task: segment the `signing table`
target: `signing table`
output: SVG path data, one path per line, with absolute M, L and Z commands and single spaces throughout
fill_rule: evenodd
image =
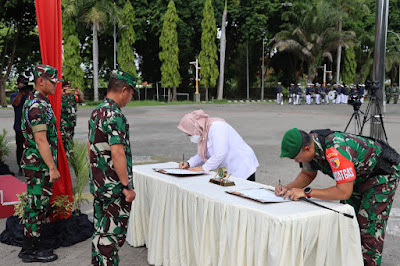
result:
M 133 166 L 135 191 L 137 195 L 132 207 L 126 242 L 135 247 L 146 245 L 148 249 L 148 263 L 156 265 L 295 265 L 363 265 L 361 250 L 359 229 L 356 218 L 351 219 L 332 211 L 321 208 L 305 202 L 293 202 L 264 204 L 229 194 L 224 191 L 263 187 L 267 186 L 238 178 L 230 177 L 237 185 L 233 187 L 223 187 L 209 182 L 210 178 L 214 177 L 214 173 L 188 177 L 177 177 L 156 172 L 152 168 L 162 168 L 177 167 L 178 163 L 166 163 L 162 164 Z M 314 200 L 324 205 L 345 213 L 354 214 L 354 210 L 351 206 L 338 203 Z

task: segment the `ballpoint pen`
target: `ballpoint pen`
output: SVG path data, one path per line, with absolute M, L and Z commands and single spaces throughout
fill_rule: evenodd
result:
M 280 191 L 282 191 L 281 180 L 279 178 L 279 187 Z

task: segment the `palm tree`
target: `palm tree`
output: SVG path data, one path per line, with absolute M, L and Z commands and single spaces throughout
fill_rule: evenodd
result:
M 338 11 L 338 19 L 337 23 L 338 31 L 341 32 L 343 27 L 344 21 L 348 18 L 350 14 L 356 10 L 359 11 L 363 11 L 368 12 L 368 8 L 365 0 L 324 0 L 326 1 L 334 8 Z M 341 59 L 342 45 L 337 46 L 337 52 L 336 83 L 339 83 L 340 71 Z
M 119 7 L 115 5 L 115 2 L 104 0 L 71 0 L 75 4 L 78 15 L 76 16 L 80 18 L 92 29 L 93 47 L 92 45 L 93 61 L 93 78 L 94 100 L 98 102 L 98 55 L 99 51 L 98 40 L 98 31 L 104 27 L 107 22 L 113 25 L 120 23 L 121 12 Z
M 357 38 L 360 44 L 362 44 L 361 48 L 362 52 L 358 54 L 357 62 L 360 62 L 361 68 L 357 75 L 358 75 L 358 79 L 360 82 L 364 82 L 369 78 L 371 81 L 373 77 L 374 51 L 375 36 L 374 33 L 370 32 L 364 32 Z
M 333 60 L 331 52 L 335 50 L 339 45 L 347 46 L 352 43 L 355 36 L 354 32 L 350 31 L 339 31 L 334 27 L 338 17 L 337 11 L 324 1 L 314 3 L 300 3 L 296 2 L 291 10 L 283 13 L 283 19 L 287 21 L 291 19 L 288 23 L 284 25 L 286 29 L 276 34 L 271 41 L 273 45 L 272 49 L 276 49 L 279 51 L 287 51 L 295 53 L 303 60 L 308 63 L 308 81 L 312 82 L 316 75 L 317 69 L 321 64 L 323 59 L 326 58 L 332 62 Z

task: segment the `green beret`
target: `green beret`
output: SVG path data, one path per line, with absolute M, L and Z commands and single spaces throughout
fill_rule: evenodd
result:
M 51 66 L 42 64 L 38 64 L 40 65 L 35 66 L 33 73 L 34 73 L 34 76 L 38 76 L 49 79 L 51 82 L 55 83 L 62 82 L 62 80 L 58 78 L 58 70 L 55 68 Z
M 124 72 L 120 70 L 113 70 L 111 74 L 111 78 L 119 79 L 124 80 L 127 84 L 131 86 L 139 93 L 139 91 L 136 87 L 137 77 L 126 72 Z
M 281 147 L 281 153 L 280 157 L 288 157 L 292 159 L 297 156 L 301 149 L 302 145 L 302 136 L 300 132 L 297 128 L 292 128 L 286 132 L 282 140 Z

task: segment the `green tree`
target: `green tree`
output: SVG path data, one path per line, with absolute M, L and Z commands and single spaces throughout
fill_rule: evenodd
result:
M 77 87 L 84 91 L 85 88 L 84 73 L 81 67 L 82 59 L 79 53 L 79 49 L 80 43 L 78 38 L 74 35 L 70 35 L 67 40 L 64 46 L 64 59 L 63 63 L 64 67 L 63 71 L 64 75 L 64 79 L 70 81 L 73 87 Z
M 168 5 L 167 11 L 164 17 L 163 27 L 159 41 L 159 44 L 161 48 L 159 55 L 160 61 L 162 62 L 161 67 L 161 82 L 163 86 L 168 88 L 168 102 L 171 101 L 170 97 L 170 92 L 172 86 L 173 92 L 172 100 L 175 101 L 177 100 L 176 95 L 176 88 L 179 84 L 180 80 L 179 65 L 179 53 L 177 27 L 177 23 L 179 19 L 178 14 L 177 16 L 175 5 L 173 0 L 171 0 Z
M 76 11 L 77 6 L 74 4 L 74 0 L 63 0 L 61 1 L 62 11 L 62 32 L 64 41 L 65 41 L 69 38 L 68 37 L 72 35 L 76 35 L 76 31 L 77 9 Z
M 231 5 L 230 10 L 230 19 L 234 25 L 229 27 L 229 33 L 238 35 L 234 37 L 239 41 L 229 43 L 228 49 L 235 53 L 230 55 L 227 59 L 226 76 L 226 80 L 235 78 L 240 89 L 247 86 L 247 80 L 249 80 L 250 89 L 251 88 L 261 85 L 262 73 L 262 61 L 263 39 L 269 40 L 274 36 L 277 29 L 280 30 L 276 25 L 282 25 L 280 15 L 276 18 L 277 14 L 281 14 L 282 4 L 279 2 L 267 0 L 262 1 L 254 0 L 249 0 L 245 1 L 240 1 L 240 5 Z M 269 46 L 265 44 L 264 49 L 265 61 L 264 66 L 268 66 L 264 70 L 268 68 L 269 62 Z M 242 69 L 246 65 L 247 57 L 249 61 L 249 75 Z M 290 60 L 298 60 L 294 55 Z M 231 59 L 237 62 L 233 65 Z M 229 35 L 227 39 L 233 39 Z M 295 70 L 289 73 L 296 73 Z M 238 47 L 244 47 L 242 50 Z M 238 43 L 236 47 L 235 43 Z
M 99 30 L 104 27 L 109 23 L 113 25 L 118 23 L 120 20 L 120 8 L 112 2 L 105 0 L 72 0 L 72 3 L 76 5 L 77 17 L 87 24 L 92 30 L 92 53 L 93 59 L 92 63 L 93 67 L 93 78 L 94 100 L 98 101 L 99 97 L 98 93 L 99 77 L 99 55 L 98 34 Z
M 216 86 L 216 81 L 218 77 L 218 68 L 216 63 L 218 59 L 217 54 L 217 49 L 215 41 L 217 32 L 215 16 L 214 15 L 214 9 L 211 0 L 206 0 L 205 3 L 203 12 L 202 29 L 203 30 L 201 38 L 201 51 L 199 55 L 199 62 L 201 69 L 201 79 L 200 83 L 205 87 L 206 91 L 205 100 L 208 101 L 208 88 Z
M 12 72 L 20 73 L 27 70 L 40 60 L 40 51 L 37 29 L 36 15 L 34 2 L 27 0 L 10 0 L 6 1 L 0 1 L 0 28 L 2 40 L 0 42 L 0 49 L 1 53 L 0 62 L 0 105 L 3 106 L 7 105 L 5 90 L 6 86 L 6 82 L 9 78 Z
M 117 56 L 119 68 L 120 69 L 136 76 L 137 75 L 135 63 L 134 49 L 133 46 L 135 42 L 135 32 L 133 28 L 134 24 L 135 16 L 133 8 L 130 1 L 126 1 L 126 2 L 122 11 L 122 24 L 128 26 L 121 32 L 121 37 L 118 43 L 117 48 Z
M 346 21 L 348 21 L 350 13 L 353 16 L 354 11 L 361 12 L 370 12 L 366 4 L 367 0 L 326 0 L 335 10 L 340 11 L 336 14 L 338 15 L 337 20 L 337 28 L 339 32 L 341 32 Z M 340 84 L 339 83 L 341 59 L 342 45 L 337 46 L 336 77 L 336 83 Z M 346 76 L 347 74 L 343 75 Z
M 345 51 L 344 63 L 343 66 L 342 79 L 345 84 L 350 84 L 354 83 L 356 74 L 357 63 L 355 60 L 355 54 L 353 46 L 349 46 Z
M 396 74 L 397 74 L 400 63 L 400 47 L 399 38 L 392 32 L 388 32 L 387 45 L 386 49 L 386 53 L 385 68 L 387 73 L 388 71 L 390 76 L 391 82 L 391 86 L 394 86 L 394 83 L 398 84 L 398 80 L 396 78 Z
M 71 81 L 73 87 L 79 87 L 83 91 L 85 88 L 84 73 L 81 67 L 83 60 L 80 54 L 80 41 L 77 36 L 75 23 L 76 19 L 75 15 L 76 15 L 75 5 L 71 4 L 71 0 L 63 0 L 62 3 L 63 33 L 64 45 L 64 50 L 63 69 L 64 79 Z
M 308 81 L 312 82 L 316 76 L 317 69 L 321 64 L 324 57 L 332 62 L 332 52 L 340 45 L 347 47 L 354 39 L 354 32 L 350 31 L 340 31 L 334 26 L 337 19 L 337 10 L 333 9 L 329 4 L 323 1 L 316 1 L 314 2 L 295 2 L 292 10 L 283 13 L 284 20 L 288 21 L 285 25 L 286 30 L 277 33 L 271 41 L 274 44 L 273 47 L 278 49 L 278 51 L 294 51 L 300 55 L 305 59 L 308 65 Z

